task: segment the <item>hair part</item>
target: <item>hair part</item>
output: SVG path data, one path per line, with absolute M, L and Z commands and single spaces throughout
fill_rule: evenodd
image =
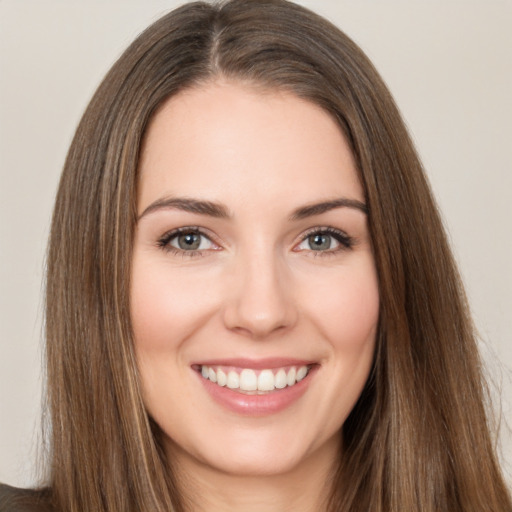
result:
M 221 78 L 273 90 L 285 90 L 319 105 L 337 121 L 353 152 L 365 194 L 381 299 L 378 341 L 372 373 L 359 400 L 343 427 L 344 445 L 329 510 L 364 511 L 510 511 L 510 502 L 493 450 L 484 408 L 485 398 L 478 353 L 464 293 L 430 189 L 412 143 L 387 88 L 363 52 L 341 31 L 316 14 L 285 0 L 236 0 L 214 4 L 199 2 L 184 5 L 155 22 L 134 41 L 110 70 L 92 99 L 80 123 L 68 153 L 57 196 L 47 257 L 46 322 L 50 435 L 49 484 L 56 508 L 72 511 L 184 510 L 184 500 L 177 488 L 178 469 L 164 455 L 158 426 L 146 415 L 140 386 L 130 321 L 129 293 L 132 245 L 135 227 L 139 154 L 147 125 L 164 101 L 182 90 Z

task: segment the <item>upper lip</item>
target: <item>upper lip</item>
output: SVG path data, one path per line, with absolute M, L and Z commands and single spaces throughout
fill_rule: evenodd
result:
M 247 358 L 223 358 L 203 360 L 192 365 L 193 366 L 224 366 L 253 369 L 255 370 L 264 369 L 270 369 L 291 366 L 306 366 L 315 364 L 315 361 L 294 358 L 280 357 L 274 357 L 270 358 L 255 359 Z

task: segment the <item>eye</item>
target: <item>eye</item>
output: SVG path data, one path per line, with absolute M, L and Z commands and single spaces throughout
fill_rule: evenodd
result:
M 333 228 L 316 228 L 307 233 L 299 244 L 295 247 L 294 251 L 308 251 L 332 253 L 342 250 L 351 248 L 353 244 L 353 240 L 343 232 Z
M 332 249 L 333 243 L 335 246 L 336 242 L 331 235 L 323 233 L 319 233 L 308 236 L 305 241 L 307 244 L 309 249 L 316 251 L 320 251 Z
M 182 253 L 188 252 L 193 254 L 205 250 L 215 250 L 219 248 L 211 239 L 197 228 L 180 228 L 165 234 L 158 242 L 159 246 L 164 249 Z

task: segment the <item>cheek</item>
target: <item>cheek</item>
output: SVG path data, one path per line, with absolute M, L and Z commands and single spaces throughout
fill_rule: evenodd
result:
M 212 310 L 208 294 L 201 293 L 202 285 L 200 279 L 184 272 L 170 272 L 168 266 L 160 259 L 150 258 L 143 254 L 135 254 L 132 269 L 131 296 L 131 316 L 137 360 L 141 377 L 145 404 L 148 411 L 158 423 L 174 430 L 174 422 L 181 424 L 179 418 L 184 417 L 186 410 L 182 410 L 185 405 L 193 400 L 190 389 L 181 385 L 187 377 L 188 365 L 183 364 L 184 352 L 182 348 L 205 319 L 205 310 Z M 180 390 L 179 397 L 173 396 L 172 390 Z M 172 408 L 168 407 L 172 402 Z
M 206 318 L 214 308 L 212 293 L 204 288 L 204 276 L 200 277 L 187 272 L 166 272 L 161 266 L 155 264 L 140 262 L 135 259 L 132 272 L 131 311 L 132 323 L 138 352 L 151 351 L 163 352 L 175 350 L 180 341 L 190 335 Z
M 351 266 L 350 270 L 338 274 L 316 294 L 317 299 L 312 306 L 312 314 L 317 330 L 321 331 L 324 339 L 329 343 L 329 355 L 327 359 L 332 385 L 326 393 L 331 398 L 326 401 L 326 406 L 332 411 L 331 422 L 325 426 L 333 432 L 340 429 L 356 403 L 365 385 L 371 370 L 374 355 L 380 305 L 377 277 L 372 260 L 368 260 L 367 264 Z
M 372 258 L 358 265 L 352 266 L 344 271 L 331 275 L 329 279 L 318 283 L 312 296 L 313 300 L 309 299 L 309 308 L 310 314 L 318 329 L 322 331 L 325 338 L 329 340 L 333 349 L 347 351 L 348 356 L 353 350 L 355 355 L 363 349 L 366 353 L 369 344 L 373 346 L 379 314 L 379 295 L 377 278 Z

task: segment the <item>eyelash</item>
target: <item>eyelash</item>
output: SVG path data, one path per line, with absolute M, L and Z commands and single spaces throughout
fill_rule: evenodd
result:
M 299 245 L 305 241 L 310 237 L 314 235 L 329 235 L 341 245 L 337 248 L 320 251 L 308 250 L 315 257 L 327 257 L 335 255 L 340 252 L 352 249 L 354 245 L 355 241 L 353 237 L 351 237 L 342 231 L 331 227 L 316 227 L 307 231 L 301 238 Z
M 211 236 L 205 233 L 201 228 L 193 226 L 188 226 L 175 229 L 168 232 L 158 239 L 157 243 L 158 247 L 167 252 L 180 256 L 187 257 L 202 256 L 204 252 L 203 250 L 184 250 L 173 247 L 170 243 L 172 240 L 182 234 L 196 234 L 206 238 L 213 244 L 216 245 Z
M 313 253 L 314 257 L 322 257 L 331 256 L 339 252 L 352 249 L 354 243 L 354 239 L 342 231 L 331 227 L 316 227 L 307 231 L 301 238 L 297 245 L 300 245 L 313 235 L 328 235 L 335 239 L 341 245 L 334 249 L 321 250 L 317 251 L 310 249 L 309 252 Z M 184 250 L 173 247 L 170 243 L 172 240 L 181 234 L 196 234 L 206 238 L 213 244 L 216 245 L 211 236 L 205 233 L 201 228 L 193 226 L 188 226 L 175 229 L 168 232 L 158 239 L 157 246 L 166 252 L 185 257 L 191 257 L 202 256 L 205 250 Z

